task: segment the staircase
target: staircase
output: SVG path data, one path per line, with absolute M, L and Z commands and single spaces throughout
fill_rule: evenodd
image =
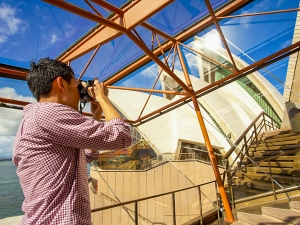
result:
M 236 202 L 234 212 L 235 216 L 238 220 L 234 225 L 245 224 L 257 225 L 268 224 L 300 224 L 300 134 L 292 132 L 290 129 L 281 129 L 273 131 L 265 132 L 258 135 L 256 140 L 249 146 L 247 154 L 250 158 L 244 157 L 238 164 L 238 166 L 232 174 L 232 187 L 234 198 Z
M 269 224 L 267 225 L 276 224 L 282 224 L 280 225 L 290 224 L 299 225 L 300 223 L 300 201 L 290 201 L 289 203 L 289 207 L 284 208 L 284 204 L 281 204 L 282 208 L 280 208 L 279 209 L 280 205 L 276 207 L 262 207 L 261 209 L 261 213 L 259 214 L 250 213 L 246 212 L 237 212 L 237 216 L 238 222 L 233 223 L 233 225 L 246 225 L 244 224 L 256 225 Z
M 232 184 L 234 190 L 240 190 L 235 193 L 241 195 L 243 191 L 245 195 L 240 197 L 245 197 L 250 195 L 263 193 L 267 191 L 276 190 L 292 187 L 300 184 L 300 134 L 294 133 L 289 129 L 282 129 L 269 132 L 265 132 L 259 135 L 258 136 L 258 141 L 251 145 L 248 150 L 249 158 L 245 157 L 238 165 L 240 169 L 232 175 L 233 179 Z

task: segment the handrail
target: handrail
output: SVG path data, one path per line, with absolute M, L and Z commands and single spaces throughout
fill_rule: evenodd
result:
M 263 120 L 265 123 L 265 119 L 264 116 L 265 116 L 269 117 L 272 121 L 272 126 L 274 121 L 276 123 L 277 123 L 279 128 L 279 123 L 274 120 L 267 114 L 264 111 L 260 113 L 256 118 L 248 127 L 242 134 L 234 144 L 229 150 L 223 157 L 222 159 L 228 159 L 229 157 L 235 149 L 245 137 L 252 128 L 255 128 L 255 125 L 258 120 L 263 116 Z M 256 129 L 255 130 L 256 132 Z
M 286 191 L 290 192 L 288 191 L 300 190 L 300 185 L 294 185 L 296 186 L 285 188 L 283 191 L 282 189 L 278 190 L 274 190 L 274 191 L 272 190 L 268 192 L 260 194 L 253 196 L 251 196 L 239 199 L 234 202 L 237 203 L 241 203 L 249 201 L 254 200 L 261 198 L 268 197 L 274 194 L 272 193 L 275 191 L 276 194 L 279 194 L 286 193 Z
M 254 164 L 260 168 L 263 172 L 267 174 L 264 170 L 259 167 L 257 163 L 252 160 L 249 156 L 249 152 L 248 151 L 251 145 L 254 143 L 258 144 L 258 134 L 265 128 L 266 132 L 269 126 L 269 130 L 273 129 L 274 130 L 280 127 L 279 123 L 271 118 L 269 115 L 264 112 L 261 112 L 247 128 L 238 139 L 231 147 L 227 153 L 223 156 L 222 160 L 226 161 L 226 172 L 224 173 L 223 180 L 225 180 L 227 174 L 227 179 L 228 183 L 229 191 L 231 198 L 232 207 L 235 208 L 235 204 L 236 202 L 234 198 L 233 189 L 231 181 L 232 173 L 240 169 L 240 167 L 232 170 L 232 168 L 238 158 L 242 161 L 245 156 Z M 237 148 L 239 151 L 236 156 L 230 166 L 228 160 L 231 155 Z M 278 182 L 274 180 L 272 176 L 269 175 L 272 182 L 273 188 L 274 189 L 273 181 L 278 185 L 283 189 L 284 189 Z M 244 141 L 244 143 L 241 148 L 237 147 Z M 261 120 L 258 125 L 256 123 Z M 247 166 L 243 166 L 243 168 L 247 168 Z M 276 198 L 275 193 L 274 191 L 274 197 Z M 250 134 L 249 138 L 246 136 Z M 269 118 L 270 120 L 265 119 Z
M 285 156 L 288 154 L 293 154 L 299 152 L 300 148 L 300 146 L 299 144 L 299 149 L 291 150 L 290 149 L 289 153 L 284 153 L 286 152 L 280 153 L 277 155 L 268 157 L 262 160 L 258 161 L 257 162 L 245 165 L 242 167 L 245 168 L 250 167 L 260 163 L 263 162 L 278 158 L 278 157 Z M 232 171 L 241 170 L 239 169 L 241 168 L 236 168 L 234 169 L 230 170 Z
M 101 211 L 112 208 L 134 203 L 147 200 L 150 199 L 160 197 L 166 195 L 172 194 L 183 191 L 188 190 L 194 188 L 200 188 L 202 186 L 213 183 L 216 183 L 216 180 L 212 180 L 214 181 L 207 182 L 202 184 L 189 187 L 173 191 L 160 194 L 155 195 L 142 198 L 137 199 L 124 202 L 119 203 L 112 205 L 102 207 L 93 209 L 91 210 L 92 214 L 94 212 Z
M 106 198 L 112 202 L 116 203 L 117 201 L 114 199 L 102 193 L 99 193 L 105 198 Z M 137 215 L 140 217 L 145 221 L 149 222 L 147 223 L 155 224 L 155 222 L 153 222 L 144 217 L 140 215 Z M 127 208 L 125 207 L 127 211 L 129 211 L 133 213 L 134 213 L 134 210 L 133 210 L 129 208 Z

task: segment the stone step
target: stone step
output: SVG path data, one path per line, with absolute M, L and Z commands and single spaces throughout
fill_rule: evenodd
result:
M 290 206 L 292 209 L 300 211 L 300 201 L 291 201 L 290 204 Z
M 251 147 L 262 147 L 273 146 L 290 145 L 295 145 L 300 144 L 300 139 L 299 141 L 300 136 L 299 134 L 299 138 L 295 139 L 294 138 L 291 140 L 280 140 L 279 142 L 279 140 L 272 142 L 263 142 L 258 143 L 258 146 L 255 142 L 252 146 L 251 144 Z
M 249 152 L 249 156 L 253 157 L 270 156 L 275 156 L 280 154 L 289 155 L 296 155 L 296 156 L 300 155 L 300 149 L 295 149 L 293 150 L 278 150 L 274 151 L 276 150 L 269 151 L 253 152 Z
M 262 214 L 265 215 L 270 216 L 272 217 L 291 224 L 299 225 L 300 223 L 300 213 L 292 210 L 290 209 L 285 209 L 269 207 L 262 207 Z
M 269 182 L 259 181 L 247 179 L 242 179 L 236 178 L 238 179 L 233 180 L 232 185 L 234 185 L 236 187 L 242 187 L 253 188 L 261 190 L 269 191 L 273 189 L 272 186 L 273 185 Z M 276 190 L 281 189 L 278 185 L 275 184 L 274 187 Z M 285 188 L 290 187 L 287 185 L 281 184 L 281 186 L 283 186 Z
M 249 173 L 242 172 L 238 172 L 234 175 L 241 179 L 246 179 L 257 180 L 261 181 L 270 182 L 271 180 L 270 176 L 267 175 L 263 173 L 253 173 L 247 172 Z M 272 174 L 273 180 L 274 178 L 277 182 L 285 184 L 300 184 L 300 177 L 289 176 L 280 175 L 274 174 Z M 300 176 L 300 174 L 298 175 Z
M 271 143 L 281 141 L 300 139 L 300 134 L 294 133 L 290 133 L 288 134 L 282 135 L 278 135 L 270 137 L 263 139 L 262 138 L 258 139 L 260 143 Z
M 272 168 L 272 174 L 290 175 L 300 176 L 298 175 L 300 175 L 300 171 L 299 169 L 283 168 Z M 267 167 L 261 167 L 261 169 L 257 167 L 248 167 L 247 170 L 249 172 L 253 172 L 262 173 L 264 172 L 260 170 L 262 169 L 267 173 L 269 172 L 269 168 Z
M 291 168 L 300 169 L 300 161 L 296 162 L 286 162 L 278 161 L 276 162 L 270 162 L 270 167 L 278 167 L 276 168 L 280 167 Z M 269 163 L 267 162 L 262 162 L 260 163 L 256 163 L 261 167 L 269 167 Z M 244 162 L 238 164 L 241 165 L 247 165 L 254 164 L 251 161 L 247 162 L 242 161 Z
M 300 162 L 270 162 L 270 167 L 280 167 L 291 168 L 300 169 Z M 267 162 L 262 162 L 257 164 L 261 167 L 268 167 L 269 165 L 269 163 Z
M 250 146 L 249 151 L 271 151 L 276 150 L 274 151 L 279 150 L 294 150 L 300 148 L 300 145 L 284 145 L 282 146 L 274 146 L 258 147 L 251 147 Z
M 239 222 L 245 222 L 246 224 L 255 225 L 260 225 L 264 224 L 273 225 L 288 225 L 288 223 L 282 221 L 282 222 L 279 221 L 275 219 L 261 215 L 246 213 L 242 212 L 238 212 L 237 215 Z
M 272 138 L 278 136 L 287 136 L 291 134 L 296 134 L 289 128 L 285 129 L 280 129 L 271 131 L 263 132 L 259 133 L 258 136 L 259 138 L 264 139 Z
M 279 156 L 275 158 L 270 159 L 270 161 L 300 161 L 300 156 L 287 156 L 283 155 L 285 156 Z M 254 160 L 256 162 L 264 160 L 270 157 L 266 156 L 262 156 L 260 157 L 253 157 L 252 160 Z M 248 159 L 244 159 L 243 162 L 247 160 Z

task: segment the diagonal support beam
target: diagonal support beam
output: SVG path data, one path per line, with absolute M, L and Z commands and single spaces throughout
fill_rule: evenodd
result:
M 236 65 L 230 50 L 226 40 L 219 24 L 215 14 L 209 1 L 210 0 L 205 0 L 205 2 L 212 18 L 215 25 L 219 34 L 226 49 L 229 56 L 234 67 L 237 72 L 238 70 L 238 69 Z
M 151 58 L 147 55 L 145 55 L 128 66 L 111 76 L 111 78 L 107 79 L 105 83 L 108 85 L 111 85 L 123 78 L 137 69 L 151 61 Z M 213 24 L 213 19 L 210 17 L 204 19 L 200 22 L 191 27 L 185 31 L 174 37 L 178 42 L 183 42 L 191 37 L 192 37 L 197 34 L 203 29 L 204 29 Z M 229 15 L 237 10 L 253 1 L 254 0 L 236 0 L 214 13 L 217 17 Z M 168 51 L 173 45 L 174 42 L 175 41 L 171 40 L 161 45 L 164 52 Z M 156 55 L 160 55 L 161 49 L 157 48 L 152 52 Z M 145 23 L 140 24 L 146 28 Z M 164 37 L 164 36 L 155 31 L 157 33 L 161 36 Z
M 104 21 L 105 25 L 110 26 L 115 29 L 125 34 L 139 47 L 155 62 L 167 73 L 188 93 L 192 95 L 193 95 L 193 91 L 189 89 L 185 83 L 178 77 L 176 75 L 171 69 L 167 66 L 150 50 L 134 35 L 131 33 L 130 29 L 127 29 L 120 25 L 114 23 L 108 20 L 93 14 L 69 3 L 55 0 L 44 0 L 44 1 L 52 3 L 57 6 L 86 18 L 96 22 L 102 23 Z M 160 0 L 163 1 L 170 1 L 168 0 Z M 152 1 L 152 6 L 155 5 Z M 151 0 L 145 0 L 145 2 L 146 2 Z
M 144 0 L 139 2 L 133 6 L 128 11 L 124 10 L 123 19 L 124 23 L 124 27 L 114 22 L 120 17 L 114 17 L 110 20 L 98 16 L 92 13 L 64 1 L 52 0 L 42 0 L 51 4 L 70 12 L 84 17 L 91 20 L 99 23 L 104 25 L 94 31 L 70 49 L 64 54 L 58 57 L 58 61 L 59 60 L 63 62 L 72 61 L 77 58 L 96 48 L 99 44 L 102 45 L 122 35 L 127 30 L 131 30 L 143 22 L 166 6 L 175 0 L 158 0 L 154 1 L 150 0 Z

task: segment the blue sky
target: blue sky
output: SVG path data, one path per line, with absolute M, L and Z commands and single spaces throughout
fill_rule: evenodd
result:
M 49 5 L 39 0 L 24 1 L 6 0 L 0 0 L 0 63 L 13 65 L 28 68 L 30 60 L 48 56 L 52 58 L 56 57 L 71 44 L 89 30 L 95 23 Z M 297 12 L 251 17 L 246 17 L 222 20 L 220 24 L 232 52 L 248 63 L 252 63 L 251 58 L 257 61 L 291 44 Z M 0 108 L 0 157 L 11 157 L 13 142 L 18 125 L 22 115 L 22 111 Z M 101 76 L 99 63 L 106 60 L 112 64 L 101 67 L 102 71 L 110 71 L 118 62 L 118 58 L 114 58 L 113 52 L 120 53 L 121 44 L 128 43 L 128 52 L 134 53 L 134 49 L 130 46 L 130 42 L 125 38 L 121 37 L 114 41 L 107 43 L 87 71 L 89 77 Z M 150 63 L 121 81 L 117 85 L 137 87 L 151 88 L 157 75 L 158 68 L 155 63 Z M 233 14 L 241 14 L 295 8 L 299 6 L 299 0 L 256 0 Z M 0 78 L 0 96 L 2 97 L 34 102 L 31 94 L 27 87 L 26 82 Z M 285 81 L 288 59 L 284 59 L 267 68 L 280 80 Z M 200 76 L 196 65 L 196 57 L 188 51 L 184 51 L 189 70 L 192 75 Z M 71 64 L 77 75 L 81 72 L 91 53 L 76 60 Z M 282 93 L 284 89 L 271 77 L 263 71 L 260 72 Z M 196 36 L 204 36 L 216 31 L 213 26 L 201 32 Z M 199 6 L 202 1 L 193 0 L 191 6 Z M 194 37 L 184 43 L 192 47 Z M 150 20 L 154 23 L 160 20 L 159 15 Z M 79 1 L 69 1 L 84 6 Z M 181 69 L 177 60 L 175 68 Z M 172 23 L 175 28 L 178 19 Z M 103 15 L 107 15 L 107 12 L 102 10 Z M 178 6 L 185 1 L 179 1 Z M 105 56 L 110 52 L 110 57 Z M 117 1 L 119 5 L 123 1 Z

